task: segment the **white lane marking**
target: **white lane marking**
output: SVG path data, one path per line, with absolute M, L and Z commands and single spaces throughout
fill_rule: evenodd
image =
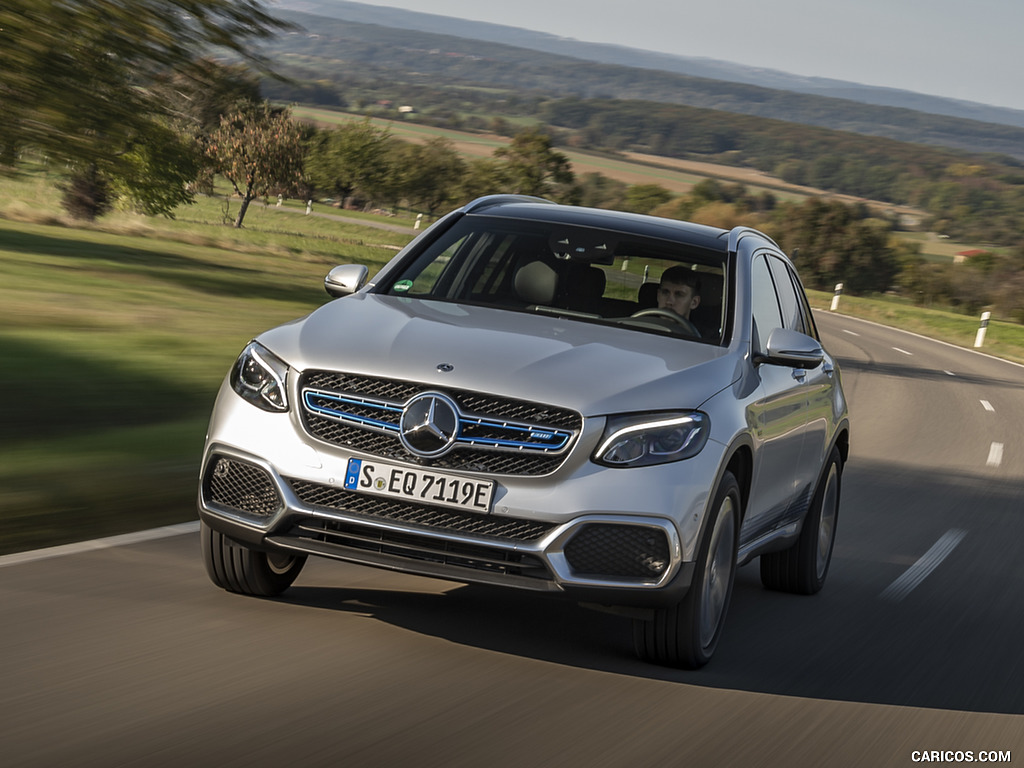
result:
M 990 450 L 987 462 L 987 466 L 994 467 L 1000 466 L 1003 458 L 1003 449 L 1004 447 L 1002 443 L 994 442 L 990 445 Z
M 843 332 L 852 336 L 858 337 L 861 335 L 859 334 L 854 332 L 843 328 Z
M 958 529 L 951 529 L 944 534 L 925 554 L 881 593 L 881 599 L 896 602 L 903 600 L 915 588 L 947 557 L 966 535 L 966 531 Z
M 991 412 L 995 412 L 994 408 L 990 402 L 986 400 L 980 400 L 981 405 L 986 411 Z
M 898 352 L 908 356 L 913 356 L 913 353 L 910 352 L 897 347 L 895 347 L 891 348 Z
M 4 567 L 101 549 L 126 545 L 196 532 L 199 530 L 199 521 L 185 523 L 104 538 L 0 556 L 0 567 Z
M 949 376 L 954 377 L 957 375 L 953 372 L 948 370 L 946 370 L 943 372 Z

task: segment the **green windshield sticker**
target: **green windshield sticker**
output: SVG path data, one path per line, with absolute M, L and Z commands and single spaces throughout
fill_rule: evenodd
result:
M 394 284 L 393 289 L 396 292 L 408 292 L 412 287 L 414 283 L 410 280 L 403 280 Z

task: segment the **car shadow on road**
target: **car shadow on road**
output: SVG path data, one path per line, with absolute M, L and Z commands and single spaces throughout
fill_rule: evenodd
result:
M 849 375 L 860 372 L 875 376 L 907 378 L 911 379 L 935 381 L 959 387 L 968 384 L 973 384 L 1010 389 L 1024 389 L 1024 380 L 1020 377 L 993 377 L 962 370 L 948 372 L 944 370 L 924 368 L 910 364 L 890 363 L 839 356 L 837 360 L 842 371 Z
M 484 587 L 454 585 L 444 593 L 402 590 L 424 584 L 413 577 L 385 574 L 380 589 L 295 585 L 281 600 L 327 610 L 358 613 L 395 626 L 459 644 L 580 668 L 663 681 L 798 697 L 941 709 L 1024 714 L 1024 627 L 1015 599 L 1024 576 L 1013 574 L 1014 581 L 1004 583 L 1008 564 L 1020 561 L 1024 528 L 1019 502 L 1023 489 L 1016 483 L 999 483 L 969 475 L 941 477 L 889 466 L 854 466 L 847 479 L 861 481 L 847 495 L 833 566 L 825 590 L 809 597 L 770 592 L 761 587 L 757 560 L 740 569 L 722 641 L 712 662 L 700 671 L 671 670 L 642 662 L 633 657 L 631 621 L 554 598 Z M 944 531 L 957 525 L 968 531 L 961 545 L 924 582 L 900 602 L 883 599 L 886 586 L 908 569 Z M 921 508 L 899 501 L 914 488 Z M 881 529 L 872 516 L 885 515 L 892 529 Z M 928 512 L 926 525 L 914 516 Z

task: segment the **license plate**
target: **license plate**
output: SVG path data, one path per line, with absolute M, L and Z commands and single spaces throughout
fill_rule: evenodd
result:
M 386 463 L 352 458 L 348 462 L 344 486 L 348 490 L 403 499 L 452 508 L 485 513 L 490 512 L 494 486 L 494 481 L 469 479 L 444 473 L 398 466 Z

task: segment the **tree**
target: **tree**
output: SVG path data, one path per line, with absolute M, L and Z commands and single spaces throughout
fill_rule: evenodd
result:
M 670 192 L 660 184 L 639 184 L 630 186 L 626 192 L 625 199 L 625 205 L 627 210 L 638 213 L 646 214 L 671 200 L 672 196 Z
M 795 255 L 794 260 L 804 282 L 811 288 L 831 290 L 836 283 L 843 282 L 847 292 L 855 295 L 890 290 L 898 272 L 899 258 L 889 243 L 890 224 L 880 220 L 868 218 L 866 208 L 860 205 L 848 206 L 838 201 L 827 201 L 815 198 L 798 205 L 789 203 L 775 210 L 775 225 L 769 231 L 787 252 Z
M 222 64 L 212 59 L 204 58 L 191 63 L 186 71 L 172 71 L 156 78 L 151 90 L 165 109 L 175 128 L 185 134 L 202 139 L 220 127 L 220 117 L 245 105 L 259 104 L 262 100 L 260 82 L 251 69 L 242 64 L 228 65 Z
M 492 157 L 472 159 L 468 165 L 466 173 L 462 179 L 459 190 L 460 197 L 463 202 L 469 202 L 479 197 L 503 192 L 508 190 L 509 184 L 506 174 L 506 164 Z
M 117 0 L 6 0 L 0 8 L 0 102 L 4 108 L 4 130 L 0 138 L 0 165 L 11 171 L 21 150 L 31 148 L 70 169 L 71 189 L 112 189 L 114 179 L 129 180 L 143 168 L 152 172 L 169 167 L 166 163 L 139 163 L 137 153 L 161 154 L 157 143 L 167 136 L 157 126 L 168 124 L 166 111 L 153 84 L 169 72 L 188 73 L 194 61 L 213 46 L 229 49 L 255 62 L 260 59 L 246 49 L 248 42 L 289 26 L 267 14 L 260 0 L 149 0 L 132 4 Z M 101 210 L 103 205 L 85 205 L 81 211 Z M 165 179 L 168 186 L 178 185 L 179 178 Z
M 240 229 L 250 202 L 257 197 L 267 195 L 273 190 L 294 188 L 300 181 L 303 156 L 301 134 L 298 126 L 293 122 L 287 109 L 276 110 L 265 101 L 262 105 L 240 109 L 220 119 L 220 127 L 212 134 L 207 152 L 214 161 L 216 169 L 230 181 L 235 191 L 242 199 L 240 209 L 233 226 Z
M 338 197 L 343 206 L 358 188 L 367 191 L 386 179 L 389 169 L 388 158 L 391 138 L 389 130 L 376 128 L 367 119 L 324 132 L 314 139 L 306 160 L 306 175 L 315 188 Z
M 171 216 L 175 208 L 193 201 L 193 185 L 203 166 L 203 153 L 198 144 L 189 136 L 174 130 L 166 123 L 154 121 L 146 130 L 145 139 L 133 141 L 118 158 L 117 172 L 109 174 L 108 187 L 122 206 L 147 215 L 160 215 Z
M 585 206 L 618 210 L 628 210 L 625 201 L 627 197 L 629 188 L 625 183 L 596 172 L 592 172 L 581 175 L 576 184 L 580 204 Z
M 547 134 L 535 129 L 528 129 L 517 134 L 510 145 L 496 149 L 493 156 L 505 162 L 505 172 L 511 193 L 541 196 L 550 196 L 573 183 L 574 177 L 568 157 L 553 149 L 552 138 Z
M 440 208 L 455 199 L 459 183 L 466 174 L 466 166 L 451 142 L 443 137 L 437 137 L 424 144 L 412 144 L 405 149 L 402 167 L 402 185 L 412 206 L 425 208 L 429 216 L 434 216 Z
M 63 191 L 62 206 L 72 217 L 91 221 L 109 211 L 112 206 L 110 185 L 97 172 L 94 166 L 90 166 L 83 172 L 75 175 L 58 187 Z
M 157 79 L 151 89 L 167 114 L 163 122 L 169 130 L 166 136 L 142 155 L 154 157 L 157 162 L 146 163 L 151 171 L 147 176 L 132 174 L 121 182 L 122 194 L 128 197 L 137 208 L 141 208 L 138 191 L 152 187 L 147 178 L 165 182 L 175 178 L 179 183 L 171 185 L 172 190 L 185 191 L 184 202 L 191 202 L 192 192 L 213 193 L 213 174 L 212 159 L 206 153 L 212 134 L 219 129 L 222 116 L 240 109 L 251 108 L 261 103 L 259 82 L 252 71 L 243 65 L 224 65 L 209 59 L 201 59 L 189 67 L 188 73 L 172 72 Z M 171 161 L 170 151 L 176 144 L 181 148 L 177 161 Z

